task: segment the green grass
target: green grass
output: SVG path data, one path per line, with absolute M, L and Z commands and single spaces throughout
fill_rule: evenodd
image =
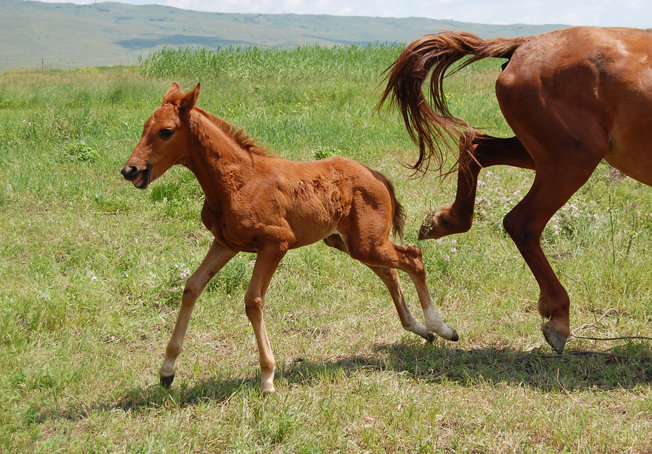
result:
M 553 355 L 540 334 L 536 282 L 501 226 L 501 218 L 532 183 L 532 172 L 496 167 L 482 173 L 475 225 L 469 233 L 436 241 L 417 242 L 416 232 L 427 209 L 453 200 L 455 179 L 413 178 L 401 162 L 414 160 L 415 151 L 394 109 L 374 110 L 381 88 L 381 73 L 399 53 L 399 46 L 330 49 L 306 47 L 290 51 L 195 52 L 167 50 L 133 67 L 0 74 L 0 451 L 11 452 L 612 452 L 650 452 L 652 352 L 648 342 L 632 340 L 601 342 L 571 338 L 564 356 Z M 203 193 L 190 172 L 174 167 L 147 191 L 138 191 L 122 180 L 119 171 L 140 137 L 144 121 L 156 107 L 173 79 L 187 89 L 202 81 L 201 107 L 244 127 L 279 155 L 292 159 L 313 159 L 336 154 L 359 160 L 391 177 L 408 215 L 405 242 L 422 246 L 435 303 L 447 322 L 461 334 L 460 342 L 427 344 L 402 329 L 386 289 L 368 269 L 320 243 L 290 252 L 273 279 L 267 299 L 266 322 L 278 365 L 275 396 L 260 396 L 256 344 L 242 304 L 254 255 L 240 254 L 217 276 L 197 303 L 172 389 L 158 387 L 158 369 L 177 313 L 184 279 L 199 264 L 212 240 L 199 221 Z M 652 229 L 651 190 L 600 165 L 591 179 L 558 214 L 544 234 L 544 247 L 571 296 L 572 328 L 595 322 L 611 307 L 619 312 L 578 333 L 591 336 L 649 335 L 652 310 L 649 251 Z M 477 63 L 446 82 L 452 111 L 493 134 L 509 135 L 492 92 L 501 61 Z M 404 287 L 412 312 L 421 319 L 414 290 L 404 276 Z

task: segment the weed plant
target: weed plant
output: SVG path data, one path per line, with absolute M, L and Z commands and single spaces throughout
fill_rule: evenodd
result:
M 533 172 L 497 167 L 482 172 L 474 227 L 467 234 L 417 243 L 416 233 L 426 210 L 454 198 L 455 178 L 440 180 L 436 175 L 414 176 L 402 163 L 414 161 L 415 150 L 394 108 L 375 111 L 384 72 L 402 49 L 392 46 L 282 49 L 228 49 L 217 51 L 166 48 L 143 59 L 138 67 L 27 71 L 0 75 L 0 452 L 650 452 L 652 353 L 648 342 L 637 340 L 596 341 L 571 338 L 563 357 L 552 353 L 540 336 L 536 282 L 501 225 L 503 215 L 528 191 Z M 402 329 L 386 289 L 371 271 L 322 243 L 290 252 L 284 259 L 269 289 L 265 318 L 278 365 L 275 396 L 260 396 L 256 347 L 243 302 L 255 255 L 241 253 L 214 279 L 197 303 L 172 389 L 158 387 L 158 369 L 177 314 L 184 280 L 199 265 L 212 239 L 199 220 L 203 194 L 190 171 L 174 168 L 144 192 L 123 181 L 118 173 L 140 136 L 144 121 L 158 105 L 173 79 L 187 89 L 202 82 L 200 106 L 246 129 L 278 155 L 292 159 L 318 159 L 336 154 L 356 159 L 390 176 L 408 216 L 404 243 L 422 246 L 434 301 L 447 322 L 461 334 L 457 344 L 440 341 L 428 345 Z M 570 294 L 572 324 L 578 335 L 609 337 L 628 335 L 650 336 L 652 297 L 650 253 L 652 218 L 650 189 L 601 164 L 590 180 L 553 219 L 544 234 L 544 248 Z M 502 61 L 482 61 L 449 78 L 445 87 L 451 110 L 489 134 L 510 135 L 492 92 Z M 404 275 L 404 291 L 414 315 L 421 318 L 415 293 Z M 618 315 L 599 319 L 612 307 Z

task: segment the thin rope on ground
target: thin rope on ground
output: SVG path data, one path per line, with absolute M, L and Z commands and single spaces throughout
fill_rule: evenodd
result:
M 595 340 L 601 341 L 624 340 L 652 340 L 652 337 L 644 336 L 628 336 L 606 337 L 602 337 L 580 336 L 575 333 L 586 329 L 595 327 L 610 314 L 613 313 L 617 316 L 616 325 L 619 323 L 620 317 L 618 311 L 614 308 L 610 308 L 597 320 L 595 322 L 583 325 L 577 328 L 570 333 L 569 340 L 573 337 L 578 339 Z

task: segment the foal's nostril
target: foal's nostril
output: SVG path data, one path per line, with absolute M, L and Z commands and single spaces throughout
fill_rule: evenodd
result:
M 134 175 L 137 171 L 137 167 L 135 166 L 126 166 L 121 170 L 121 174 L 122 174 L 124 178 L 128 179 Z

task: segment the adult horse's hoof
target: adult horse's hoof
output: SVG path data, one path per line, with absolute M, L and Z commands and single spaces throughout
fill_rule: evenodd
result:
M 171 385 L 174 379 L 175 375 L 173 373 L 171 376 L 165 377 L 161 376 L 160 379 L 160 385 L 164 387 L 165 388 L 169 388 Z
M 421 226 L 419 230 L 418 236 L 418 240 L 423 240 L 428 239 L 433 237 L 432 234 L 432 223 L 431 219 L 429 222 L 426 218 Z
M 437 226 L 438 224 L 436 214 L 434 211 L 430 211 L 425 217 L 420 228 L 418 236 L 418 240 L 437 238 Z
M 567 341 L 567 337 L 563 335 L 555 328 L 551 326 L 551 322 L 547 322 L 542 325 L 542 330 L 544 337 L 547 342 L 558 354 L 562 354 L 564 350 Z
M 418 238 L 419 240 L 430 239 L 436 239 L 453 234 L 462 233 L 467 231 L 471 228 L 472 217 L 462 218 L 452 211 L 451 205 L 444 205 L 437 211 L 430 211 L 425 217 L 420 228 Z

